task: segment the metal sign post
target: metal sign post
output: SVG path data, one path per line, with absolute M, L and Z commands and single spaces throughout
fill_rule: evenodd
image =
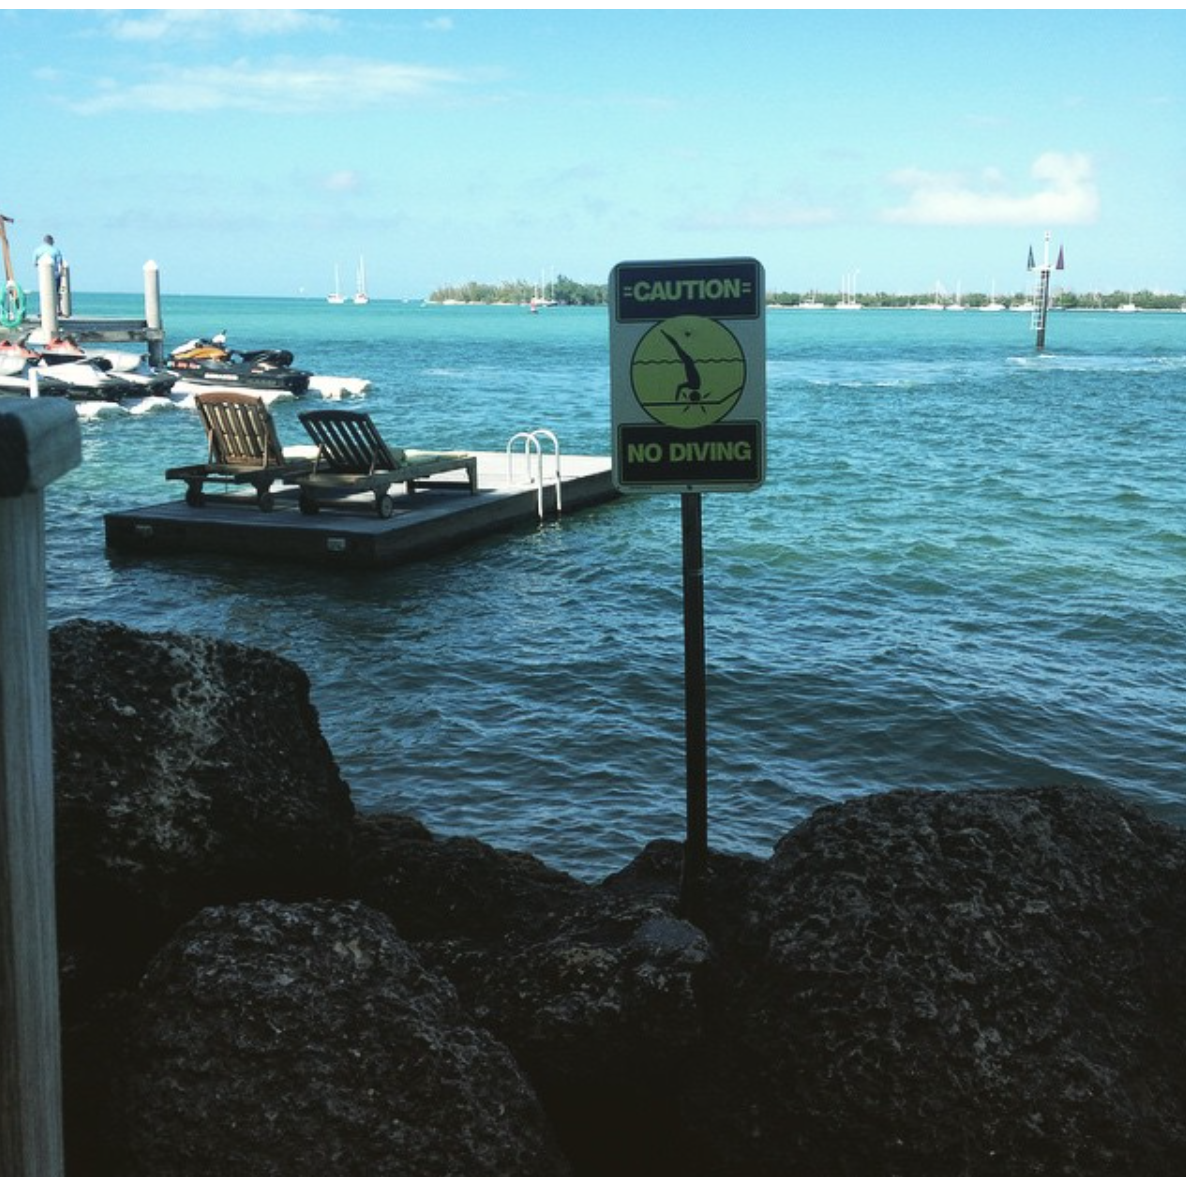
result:
M 680 910 L 691 919 L 700 914 L 708 855 L 707 798 L 707 717 L 701 493 L 707 491 L 751 491 L 765 479 L 765 274 L 756 259 L 738 259 L 621 263 L 611 273 L 611 387 L 614 482 L 622 492 L 680 492 L 683 564 L 687 823 Z
M 684 619 L 686 784 L 686 837 L 681 887 L 681 910 L 685 917 L 699 918 L 703 903 L 703 889 L 708 857 L 707 756 L 707 701 L 701 494 L 697 492 L 681 494 Z

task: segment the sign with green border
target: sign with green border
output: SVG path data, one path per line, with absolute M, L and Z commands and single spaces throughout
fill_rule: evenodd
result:
M 761 485 L 765 477 L 765 313 L 764 270 L 754 258 L 622 263 L 611 272 L 611 404 L 613 431 L 613 475 L 616 486 L 622 491 L 750 491 Z

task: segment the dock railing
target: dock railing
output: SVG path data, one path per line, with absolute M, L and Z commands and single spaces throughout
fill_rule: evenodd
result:
M 0 400 L 0 1176 L 60 1176 L 65 1172 L 62 1136 L 58 961 L 54 893 L 54 790 L 45 563 L 44 490 L 81 462 L 81 437 L 76 412 L 68 400 Z
M 520 432 L 511 437 L 506 447 L 508 485 L 514 483 L 516 447 L 521 443 L 526 464 L 527 482 L 537 487 L 537 503 L 539 519 L 544 520 L 544 490 L 545 486 L 543 441 L 548 441 L 552 446 L 554 505 L 557 516 L 562 512 L 561 452 L 559 441 L 555 433 L 545 427 L 530 431 Z M 531 464 L 533 455 L 536 461 L 534 473 Z

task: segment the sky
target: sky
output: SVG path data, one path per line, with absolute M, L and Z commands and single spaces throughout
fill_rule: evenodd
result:
M 595 284 L 619 261 L 757 257 L 772 290 L 1010 292 L 1028 289 L 1027 252 L 1064 249 L 1067 270 L 1055 277 L 1074 291 L 1186 291 L 1186 12 L 1172 10 L 618 9 L 0 9 L 0 76 L 24 113 L 0 171 L 0 199 L 19 282 L 35 288 L 32 251 L 46 232 L 56 236 L 78 292 L 139 292 L 146 260 L 158 263 L 163 291 L 175 294 L 322 296 L 333 287 L 335 266 L 350 292 L 361 255 L 372 298 L 422 298 L 440 285 L 563 276 Z

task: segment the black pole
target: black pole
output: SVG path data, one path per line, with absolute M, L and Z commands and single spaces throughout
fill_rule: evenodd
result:
M 680 895 L 680 913 L 693 921 L 698 918 L 703 902 L 708 855 L 707 826 L 707 733 L 702 524 L 701 493 L 682 493 L 681 498 L 685 656 L 685 712 L 687 829 Z

